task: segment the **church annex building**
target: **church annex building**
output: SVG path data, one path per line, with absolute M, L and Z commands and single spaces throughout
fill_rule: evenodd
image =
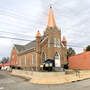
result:
M 54 68 L 55 66 L 55 68 L 59 68 L 59 69 L 63 67 L 63 65 L 67 63 L 67 42 L 64 36 L 61 40 L 61 30 L 57 27 L 56 22 L 52 8 L 53 7 L 50 7 L 48 13 L 48 20 L 46 28 L 42 37 L 39 31 L 37 31 L 35 38 L 36 36 L 36 39 L 25 45 L 14 45 L 13 49 L 12 47 L 11 56 L 11 64 L 16 67 L 21 67 L 22 69 L 33 70 L 38 70 L 38 71 L 40 70 L 40 66 L 42 65 L 44 61 L 48 59 L 53 60 L 54 60 L 55 64 Z

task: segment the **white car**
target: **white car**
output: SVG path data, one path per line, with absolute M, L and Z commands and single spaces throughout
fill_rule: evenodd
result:
M 10 71 L 11 70 L 10 66 L 2 66 L 1 69 L 2 70 Z

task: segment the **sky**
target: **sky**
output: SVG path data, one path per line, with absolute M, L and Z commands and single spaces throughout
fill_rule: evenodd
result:
M 35 39 L 36 32 L 39 30 L 43 36 L 47 23 L 47 18 L 49 6 L 50 4 L 53 6 L 53 10 L 55 14 L 56 22 L 58 28 L 61 28 L 62 35 L 66 36 L 68 44 L 68 47 L 71 47 L 75 49 L 77 53 L 78 53 L 82 52 L 85 47 L 90 44 L 90 0 L 0 0 L 0 58 L 8 56 L 10 56 L 11 51 L 14 44 L 25 44 L 29 42 L 34 39 Z M 23 40 L 15 40 L 15 37 L 17 39 L 25 39 Z M 10 38 L 14 38 L 14 39 L 10 39 Z

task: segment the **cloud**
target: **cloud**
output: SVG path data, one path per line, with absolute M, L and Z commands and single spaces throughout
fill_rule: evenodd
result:
M 61 28 L 62 34 L 66 36 L 68 41 L 68 45 L 72 45 L 72 47 L 76 49 L 77 52 L 80 52 L 86 45 L 90 44 L 90 34 L 89 36 L 90 30 L 90 24 L 89 26 L 90 20 L 90 0 L 50 0 L 29 0 L 0 0 L 0 36 L 7 36 L 17 38 L 22 38 L 31 40 L 35 39 L 36 31 L 39 30 L 43 35 L 43 31 L 45 30 L 47 23 L 47 19 L 48 7 L 50 3 L 54 6 L 53 7 L 55 13 L 57 26 L 60 28 Z M 3 56 L 9 55 L 10 49 L 14 43 L 20 44 L 24 44 L 28 42 L 22 41 L 12 40 L 8 39 L 4 39 L 0 38 L 0 55 Z M 16 34 L 5 33 L 5 32 L 9 32 L 16 33 Z M 25 35 L 20 35 L 20 34 L 24 34 Z M 74 46 L 78 46 L 78 47 L 74 47 Z M 82 48 L 80 48 L 81 45 Z M 8 41 L 8 45 L 7 43 Z
M 1 0 L 0 3 L 0 36 L 6 36 L 14 38 L 22 38 L 27 40 L 27 39 L 31 41 L 31 40 L 35 38 L 35 32 L 37 31 L 37 27 L 35 27 L 36 22 L 38 17 L 40 13 L 38 12 L 41 12 L 42 8 L 41 9 L 41 4 L 40 0 L 38 0 L 36 3 L 35 0 L 31 1 L 33 0 L 18 0 L 20 1 L 16 0 L 11 0 L 5 1 L 7 0 Z M 0 56 L 9 55 L 10 53 L 11 48 L 14 43 L 20 44 L 24 44 L 28 42 L 24 41 L 21 41 L 13 40 L 6 38 L 8 39 L 4 39 L 0 38 L 0 48 L 1 46 L 0 52 Z M 13 32 L 11 33 L 6 33 L 8 32 Z M 16 33 L 17 34 L 12 34 L 12 33 Z

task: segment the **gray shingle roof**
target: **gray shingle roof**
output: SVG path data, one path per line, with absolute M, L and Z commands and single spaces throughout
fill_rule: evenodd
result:
M 36 47 L 36 40 L 34 40 L 29 43 L 25 45 L 15 45 L 17 44 L 14 45 L 15 47 L 18 51 L 19 52 L 28 51 L 28 50 Z
M 16 45 L 15 43 L 14 47 L 20 52 L 25 49 L 23 45 Z
M 36 40 L 35 40 L 33 41 L 32 41 L 29 43 L 25 45 L 25 49 L 29 49 L 37 47 L 36 46 Z

